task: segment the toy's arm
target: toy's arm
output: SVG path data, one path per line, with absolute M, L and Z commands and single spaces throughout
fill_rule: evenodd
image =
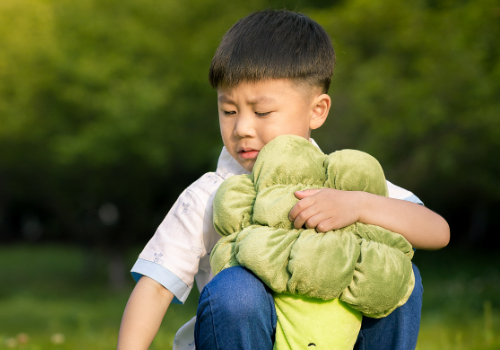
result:
M 294 193 L 300 201 L 290 211 L 290 220 L 294 222 L 294 226 L 298 228 L 304 225 L 308 228 L 316 228 L 318 232 L 325 232 L 341 228 L 356 222 L 375 225 L 400 234 L 404 237 L 417 249 L 426 249 L 430 250 L 443 248 L 449 243 L 450 231 L 447 222 L 439 215 L 425 207 L 411 202 L 380 196 L 365 192 L 353 191 L 344 191 L 328 188 L 322 189 L 312 189 Z
M 138 349 L 148 349 L 160 326 L 166 312 L 174 296 L 172 293 L 157 282 L 147 276 L 143 276 L 139 280 L 132 293 L 125 309 L 120 328 L 117 350 Z

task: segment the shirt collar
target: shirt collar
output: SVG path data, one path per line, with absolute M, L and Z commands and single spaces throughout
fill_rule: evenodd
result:
M 224 179 L 226 179 L 231 176 L 236 175 L 251 174 L 241 166 L 229 153 L 224 146 L 218 160 L 217 169 L 216 173 Z M 317 144 L 311 137 L 309 140 L 316 147 L 321 150 Z

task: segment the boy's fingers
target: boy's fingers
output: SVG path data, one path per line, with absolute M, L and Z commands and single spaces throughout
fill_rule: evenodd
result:
M 289 221 L 295 221 L 297 216 L 303 211 L 315 203 L 315 200 L 309 197 L 321 191 L 323 189 L 305 189 L 307 190 L 293 192 L 299 200 L 289 212 Z
M 310 216 L 306 216 L 305 210 L 303 210 L 294 217 L 294 218 L 290 220 L 293 221 L 294 225 L 295 228 L 298 229 L 302 228 L 309 217 Z
M 303 228 L 305 224 L 306 229 L 307 228 L 314 228 L 317 223 L 321 221 L 319 215 L 320 214 L 317 208 L 310 207 L 300 212 L 296 217 L 294 221 L 294 227 L 297 229 Z
M 326 220 L 322 221 L 317 224 L 316 229 L 317 232 L 325 233 L 326 232 L 337 229 L 338 228 L 334 226 L 335 221 L 333 218 L 329 218 Z
M 289 213 L 289 219 L 290 221 L 294 221 L 298 215 L 309 207 L 314 204 L 314 201 L 309 199 L 304 199 L 306 200 L 301 200 L 296 203 L 292 208 Z
M 315 215 L 306 220 L 305 225 L 306 228 L 308 229 L 312 229 L 316 228 L 319 223 L 323 220 L 323 215 L 322 217 L 321 213 L 319 213 Z
M 307 190 L 297 191 L 294 193 L 295 195 L 298 199 L 302 199 L 308 197 L 317 193 L 321 191 L 323 189 L 305 189 Z

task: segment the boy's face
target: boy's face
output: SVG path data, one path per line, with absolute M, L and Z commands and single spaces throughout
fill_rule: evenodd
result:
M 232 88 L 223 87 L 217 88 L 220 126 L 224 145 L 233 158 L 248 171 L 252 170 L 259 152 L 266 144 L 278 136 L 288 134 L 300 136 L 309 139 L 311 129 L 315 129 L 322 125 L 327 116 L 331 101 L 328 95 L 320 93 L 319 89 L 302 87 L 287 79 L 271 79 L 257 82 L 243 82 Z

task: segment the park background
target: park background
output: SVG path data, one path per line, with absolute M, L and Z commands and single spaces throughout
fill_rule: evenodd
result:
M 338 58 L 330 92 L 334 104 L 325 126 L 312 134 L 326 153 L 345 148 L 362 149 L 379 159 L 389 180 L 416 193 L 428 206 L 448 219 L 452 233 L 450 246 L 438 252 L 416 251 L 415 260 L 424 277 L 424 304 L 418 349 L 500 349 L 500 245 L 498 213 L 500 209 L 500 2 L 496 0 L 252 0 L 246 1 L 204 0 L 0 0 L 0 349 L 107 349 L 115 347 L 122 312 L 134 284 L 128 271 L 180 192 L 203 173 L 214 169 L 222 145 L 218 128 L 215 92 L 209 86 L 207 76 L 211 58 L 225 31 L 240 18 L 254 11 L 272 7 L 301 11 L 319 22 L 330 33 Z M 172 305 L 151 349 L 170 349 L 176 329 L 195 313 L 197 293 L 194 289 L 185 306 Z

